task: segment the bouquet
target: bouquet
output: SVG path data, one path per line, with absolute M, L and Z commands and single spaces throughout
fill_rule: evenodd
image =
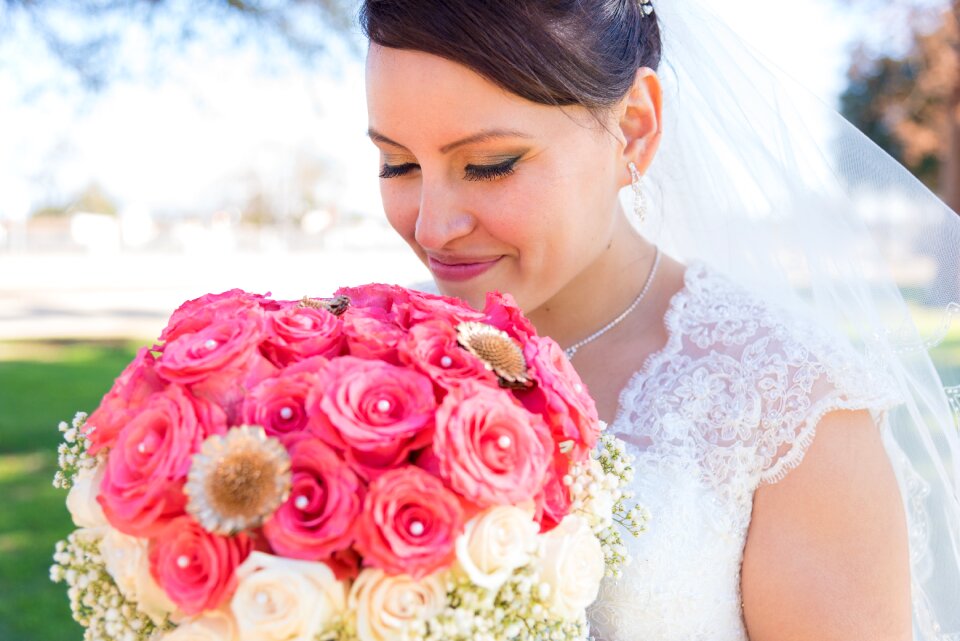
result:
M 340 289 L 333 298 L 286 301 L 234 290 L 189 301 L 176 310 L 155 345 L 141 350 L 92 414 L 61 425 L 60 469 L 53 484 L 69 490 L 67 506 L 78 528 L 57 546 L 50 578 L 67 583 L 72 612 L 90 640 L 346 641 L 514 639 L 586 639 L 586 609 L 596 598 L 602 577 L 616 574 L 627 559 L 620 530 L 639 534 L 647 517 L 641 508 L 627 506 L 632 469 L 622 443 L 603 432 L 593 401 L 556 342 L 537 334 L 509 296 L 490 293 L 481 312 L 456 300 L 383 284 Z

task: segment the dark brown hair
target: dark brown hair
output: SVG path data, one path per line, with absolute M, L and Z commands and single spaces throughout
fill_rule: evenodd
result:
M 657 70 L 663 47 L 656 13 L 644 16 L 638 0 L 365 0 L 358 15 L 361 28 L 371 42 L 390 48 L 422 51 L 462 64 L 510 92 L 537 103 L 557 106 L 578 105 L 585 107 L 598 119 L 628 93 L 639 67 Z

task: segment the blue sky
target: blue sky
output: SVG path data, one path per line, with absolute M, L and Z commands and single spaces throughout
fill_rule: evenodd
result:
M 101 184 L 123 209 L 148 210 L 216 207 L 241 176 L 255 174 L 281 192 L 289 178 L 292 159 L 297 152 L 325 157 L 335 176 L 335 196 L 343 208 L 375 215 L 379 210 L 377 154 L 367 139 L 362 62 L 340 55 L 333 66 L 339 73 L 309 72 L 280 60 L 279 73 L 263 72 L 265 52 L 251 45 L 230 49 L 202 38 L 165 62 L 166 78 L 117 81 L 93 99 L 79 100 L 70 74 L 52 61 L 41 44 L 22 30 L 1 45 L 0 93 L 0 219 L 21 220 L 29 210 L 50 200 L 62 201 L 92 181 Z M 840 12 L 830 0 L 789 3 L 778 0 L 703 0 L 716 7 L 745 38 L 826 101 L 833 102 L 842 88 L 849 44 L 862 25 L 854 15 Z M 149 51 L 131 44 L 122 50 L 133 69 L 144 68 Z M 46 92 L 30 102 L 23 100 L 23 88 L 43 81 L 64 89 Z

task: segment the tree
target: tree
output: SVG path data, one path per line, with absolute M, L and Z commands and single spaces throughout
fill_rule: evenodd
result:
M 905 12 L 906 20 L 890 22 L 899 25 L 916 25 L 909 33 L 909 43 L 904 52 L 880 52 L 866 43 L 860 45 L 854 55 L 848 73 L 848 87 L 840 98 L 843 114 L 867 135 L 906 166 L 956 211 L 960 211 L 960 0 L 952 0 L 948 7 L 932 9 L 920 0 L 898 5 Z
M 906 0 L 896 3 L 882 3 L 877 0 L 844 0 L 847 4 L 865 6 L 875 11 L 900 11 L 900 18 L 880 21 L 873 15 L 874 23 L 891 25 L 881 37 L 905 39 L 907 44 L 899 49 L 862 43 L 853 57 L 848 74 L 849 85 L 840 100 L 844 114 L 873 140 L 910 169 L 955 211 L 960 213 L 960 0 L 931 5 L 929 0 Z M 939 292 L 930 302 L 939 306 L 950 300 L 960 300 L 960 257 L 939 250 L 940 239 L 949 238 L 945 230 L 932 230 L 923 241 L 930 244 L 916 249 L 937 255 L 939 268 L 931 292 Z
M 76 73 L 83 87 L 95 91 L 128 72 L 126 63 L 118 53 L 125 38 L 132 37 L 132 27 L 140 27 L 155 51 L 178 48 L 191 41 L 206 27 L 227 32 L 234 41 L 254 41 L 265 46 L 280 45 L 296 55 L 301 62 L 309 65 L 319 61 L 334 43 L 355 51 L 356 43 L 349 38 L 354 21 L 353 1 L 347 0 L 116 0 L 0 0 L 0 39 L 11 37 L 17 29 L 24 29 L 42 41 L 50 52 L 64 66 Z M 156 56 L 155 66 L 162 67 L 162 56 Z M 331 33 L 340 36 L 336 42 L 330 38 Z

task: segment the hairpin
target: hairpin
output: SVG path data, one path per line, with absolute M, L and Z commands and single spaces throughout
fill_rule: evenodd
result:
M 652 0 L 639 0 L 641 10 L 644 17 L 648 16 L 652 14 L 654 10 L 652 3 Z

